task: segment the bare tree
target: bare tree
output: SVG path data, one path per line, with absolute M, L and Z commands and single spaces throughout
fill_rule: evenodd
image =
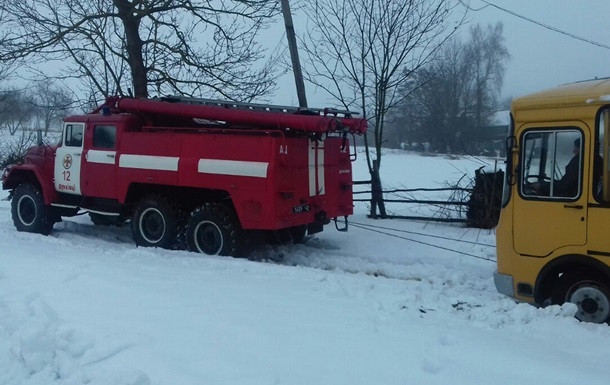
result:
M 74 105 L 73 95 L 64 87 L 55 85 L 47 79 L 47 81 L 41 82 L 36 85 L 31 97 L 34 109 L 34 113 L 38 121 L 38 127 L 42 129 L 46 135 L 53 124 L 59 124 L 63 118 L 68 114 L 70 110 Z
M 385 118 L 388 113 L 405 96 L 396 91 L 409 80 L 413 74 L 427 62 L 431 55 L 457 28 L 461 21 L 451 27 L 447 21 L 456 4 L 449 0 L 315 0 L 305 7 L 311 25 L 303 42 L 308 57 L 305 69 L 307 80 L 326 91 L 346 108 L 361 110 L 372 125 L 374 142 L 374 160 L 369 152 L 368 138 L 365 138 L 367 165 L 374 180 L 381 165 Z
M 3 169 L 10 164 L 18 163 L 23 160 L 26 150 L 36 144 L 36 131 L 31 131 L 23 130 L 18 133 L 9 135 L 4 131 L 0 129 L 0 169 Z
M 242 100 L 249 100 L 269 92 L 274 86 L 271 63 L 259 63 L 263 57 L 263 50 L 256 40 L 257 33 L 278 10 L 278 2 L 273 0 L 99 0 L 91 1 L 69 0 L 0 1 L 2 20 L 0 36 L 0 60 L 11 61 L 27 59 L 30 63 L 37 58 L 40 62 L 62 61 L 61 76 L 79 78 L 98 93 L 107 96 L 111 94 L 129 94 L 131 88 L 136 97 L 146 97 L 151 92 L 219 96 Z
M 472 75 L 473 101 L 472 105 L 476 126 L 479 129 L 488 123 L 488 117 L 485 116 L 485 112 L 492 111 L 496 106 L 503 82 L 503 78 L 505 70 L 505 63 L 510 57 L 507 49 L 504 44 L 503 29 L 503 23 L 497 23 L 494 25 L 488 25 L 485 30 L 478 24 L 472 27 L 470 31 L 470 40 L 468 44 L 468 61 L 471 67 Z
M 484 29 L 477 25 L 471 28 L 469 40 L 465 43 L 454 37 L 436 52 L 432 61 L 416 72 L 416 88 L 400 90 L 409 98 L 395 113 L 396 120 L 395 129 L 408 130 L 411 141 L 424 141 L 430 143 L 433 151 L 444 152 L 472 153 L 480 151 L 485 128 L 489 126 L 498 104 L 498 98 L 503 81 L 505 62 L 510 57 L 503 42 L 502 25 L 499 23 Z
M 0 100 L 0 125 L 6 128 L 11 136 L 15 134 L 19 130 L 24 130 L 29 128 L 34 115 L 34 109 L 32 101 L 29 95 L 22 90 L 16 89 L 2 91 L 3 96 Z

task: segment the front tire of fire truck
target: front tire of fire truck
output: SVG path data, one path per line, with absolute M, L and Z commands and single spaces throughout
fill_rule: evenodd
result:
M 168 200 L 160 196 L 155 195 L 146 197 L 139 202 L 133 215 L 131 223 L 133 237 L 137 246 L 150 247 L 170 248 L 177 242 L 178 228 L 178 219 L 177 214 Z
M 54 222 L 48 207 L 44 205 L 44 200 L 40 188 L 30 183 L 21 183 L 15 190 L 12 199 L 11 208 L 12 218 L 15 226 L 18 231 L 37 233 L 45 235 L 49 235 L 53 226 Z
M 578 320 L 585 322 L 598 323 L 610 322 L 610 291 L 607 280 L 601 274 L 578 272 L 564 273 L 560 278 L 555 287 L 552 298 L 553 303 L 561 305 L 567 301 L 575 304 L 579 307 L 575 316 Z
M 187 241 L 189 250 L 209 255 L 236 256 L 241 252 L 242 247 L 243 231 L 240 226 L 239 221 L 234 211 L 225 205 L 216 203 L 206 203 L 192 211 L 186 229 Z

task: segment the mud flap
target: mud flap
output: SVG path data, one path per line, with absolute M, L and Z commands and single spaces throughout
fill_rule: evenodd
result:
M 9 195 L 6 197 L 1 200 L 3 201 L 10 201 L 12 198 L 14 193 L 14 189 L 13 189 L 9 191 Z
M 312 235 L 323 231 L 323 225 L 325 225 L 321 222 L 317 221 L 307 225 L 307 233 L 308 235 Z
M 344 227 L 341 227 L 340 229 L 337 217 L 334 218 L 334 221 L 336 229 L 341 232 L 347 232 L 348 230 L 348 221 L 347 216 L 344 216 Z

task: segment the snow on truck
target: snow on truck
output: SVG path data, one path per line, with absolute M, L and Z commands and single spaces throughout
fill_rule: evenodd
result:
M 10 190 L 13 222 L 18 231 L 49 234 L 54 224 L 62 218 L 88 212 L 94 224 L 118 224 L 130 220 L 134 241 L 139 246 L 171 248 L 182 241 L 190 250 L 213 255 L 238 255 L 250 230 L 262 231 L 293 240 L 321 231 L 330 221 L 345 218 L 344 230 L 353 210 L 350 138 L 366 131 L 366 120 L 353 117 L 349 111 L 306 109 L 174 97 L 153 99 L 113 97 L 89 114 L 64 118 L 62 139 L 57 146 L 39 145 L 27 150 L 24 162 L 7 167 L 2 174 L 3 190 Z

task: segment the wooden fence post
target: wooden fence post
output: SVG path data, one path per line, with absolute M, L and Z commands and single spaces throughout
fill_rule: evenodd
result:
M 373 160 L 373 171 L 371 177 L 371 205 L 370 218 L 377 218 L 377 206 L 379 209 L 380 217 L 383 219 L 387 217 L 385 206 L 383 199 L 383 191 L 380 178 L 379 171 L 379 165 L 378 160 Z

